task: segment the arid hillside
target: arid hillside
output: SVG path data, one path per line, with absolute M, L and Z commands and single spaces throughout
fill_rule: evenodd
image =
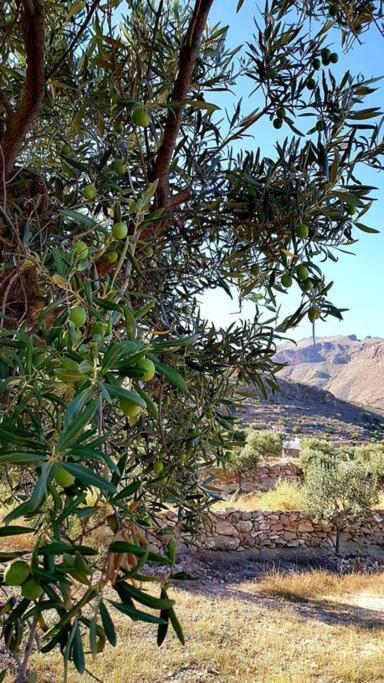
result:
M 355 335 L 317 338 L 314 345 L 313 339 L 304 339 L 296 344 L 288 343 L 280 347 L 277 356 L 278 362 L 287 363 L 287 367 L 281 371 L 280 377 L 295 383 L 305 384 L 329 391 L 337 398 L 363 406 L 384 409 L 384 339 L 368 337 L 360 341 Z
M 259 429 L 273 428 L 286 433 L 313 436 L 318 435 L 332 438 L 336 441 L 355 442 L 362 442 L 374 439 L 384 439 L 384 420 L 383 411 L 379 408 L 365 408 L 348 401 L 337 398 L 329 391 L 297 382 L 280 380 L 281 393 L 270 394 L 267 400 L 263 399 L 254 387 L 248 386 L 245 391 L 246 396 L 241 413 L 242 420 L 247 424 L 252 424 Z

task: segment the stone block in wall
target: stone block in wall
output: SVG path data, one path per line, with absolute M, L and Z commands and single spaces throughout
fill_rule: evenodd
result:
M 240 539 L 238 537 L 222 535 L 214 537 L 215 548 L 218 550 L 235 550 L 239 547 L 240 543 Z
M 309 519 L 302 519 L 304 520 L 300 520 L 297 529 L 300 532 L 312 532 L 315 530 L 314 529 L 313 525 Z
M 284 530 L 290 532 L 296 532 L 298 529 L 299 524 L 297 521 L 293 520 L 289 522 L 289 523 L 284 525 Z
M 240 517 L 240 513 L 237 511 L 236 512 L 232 512 L 228 515 L 228 519 L 233 523 L 237 522 L 238 521 Z
M 286 513 L 282 513 L 284 514 L 280 514 L 279 518 L 281 523 L 284 525 L 289 523 L 290 519 Z
M 292 540 L 297 538 L 297 534 L 293 531 L 284 531 L 282 535 L 283 538 L 288 541 L 291 540 Z
M 249 532 L 253 529 L 253 525 L 251 521 L 239 520 L 236 525 L 237 528 L 240 533 L 245 533 Z
M 375 510 L 372 514 L 372 519 L 375 523 L 380 524 L 384 524 L 384 515 L 378 512 L 375 512 Z
M 284 527 L 280 522 L 276 523 L 272 523 L 270 527 L 271 532 L 281 531 L 285 528 Z
M 229 521 L 222 519 L 220 519 L 215 521 L 215 530 L 216 534 L 220 535 L 229 536 L 238 536 L 238 532 L 235 526 Z

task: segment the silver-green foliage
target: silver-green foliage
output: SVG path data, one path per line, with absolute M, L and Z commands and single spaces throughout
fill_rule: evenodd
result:
M 319 465 L 326 467 L 332 464 L 336 456 L 335 449 L 332 443 L 324 439 L 312 438 L 306 438 L 301 441 L 300 447 L 299 464 L 305 475 L 309 469 L 315 465 Z
M 233 466 L 236 471 L 243 472 L 252 469 L 258 465 L 262 459 L 277 458 L 281 455 L 282 443 L 280 434 L 272 430 L 249 430 L 244 447 L 240 450 L 234 462 Z
M 306 494 L 308 511 L 315 519 L 327 522 L 333 521 L 339 529 L 343 528 L 363 517 L 367 514 L 377 500 L 378 494 L 377 478 L 360 465 L 352 462 L 335 461 L 333 466 L 326 466 L 317 463 L 308 469 L 306 476 Z

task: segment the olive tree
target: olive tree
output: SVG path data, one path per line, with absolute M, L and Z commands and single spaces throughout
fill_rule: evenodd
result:
M 304 474 L 315 465 L 320 465 L 324 467 L 333 466 L 336 458 L 338 457 L 335 446 L 329 441 L 325 439 L 313 438 L 306 438 L 301 440 L 299 458 L 299 464 L 304 473 Z
M 384 477 L 384 442 L 377 443 L 373 442 L 365 445 L 354 448 L 351 456 L 355 462 L 366 468 L 370 472 L 379 478 Z
M 335 544 L 335 552 L 339 555 L 340 545 L 340 532 L 355 522 L 367 515 L 378 497 L 378 488 L 377 479 L 362 466 L 354 463 L 340 461 L 331 466 L 326 466 L 320 463 L 313 464 L 307 471 L 305 479 L 306 504 L 311 515 L 327 523 L 333 523 L 336 529 Z
M 230 468 L 238 474 L 239 484 L 241 490 L 241 475 L 246 472 L 255 468 L 260 462 L 269 458 L 280 458 L 282 449 L 282 440 L 280 435 L 276 432 L 272 430 L 263 430 L 249 429 L 246 435 L 245 442 L 242 448 L 237 451 L 234 455 L 231 463 Z
M 179 577 L 174 570 L 174 541 L 158 555 L 148 551 L 146 534 L 162 526 L 162 511 L 170 502 L 177 512 L 177 528 L 193 531 L 212 503 L 208 492 L 199 481 L 199 468 L 224 462 L 234 426 L 234 412 L 242 382 L 253 382 L 263 394 L 276 388 L 275 340 L 302 320 L 341 316 L 320 265 L 354 243 L 358 231 L 373 232 L 362 220 L 373 199 L 373 189 L 360 181 L 363 166 L 380 170 L 383 148 L 378 125 L 379 109 L 364 102 L 376 88 L 375 79 L 356 78 L 348 71 L 340 79 L 332 72 L 338 56 L 332 44 L 336 39 L 346 52 L 370 30 L 383 29 L 376 3 L 274 0 L 260 9 L 260 21 L 242 53 L 226 46 L 226 28 L 209 20 L 213 0 L 116 0 L 80 2 L 45 0 L 1 0 L 0 41 L 0 336 L 0 460 L 4 514 L 0 535 L 8 539 L 1 552 L 5 585 L 14 585 L 15 596 L 5 597 L 1 617 L 5 645 L 15 658 L 18 683 L 27 680 L 30 656 L 36 642 L 43 653 L 58 648 L 63 655 L 65 676 L 71 661 L 80 673 L 85 672 L 84 642 L 94 655 L 116 642 L 112 611 L 157 625 L 160 645 L 170 624 L 184 641 L 168 590 Z M 255 303 L 255 319 L 219 330 L 201 318 L 198 298 L 210 287 Z M 262 103 L 247 111 L 243 102 L 234 102 L 233 111 L 219 111 L 215 93 L 232 88 L 241 78 Z M 156 597 L 135 585 L 153 563 L 168 567 Z M 272 158 L 248 140 L 272 124 L 281 133 Z M 278 320 L 279 297 L 293 284 L 301 294 L 300 306 L 283 321 Z M 46 617 L 54 612 L 56 620 L 48 626 Z M 24 532 L 34 543 L 23 545 Z

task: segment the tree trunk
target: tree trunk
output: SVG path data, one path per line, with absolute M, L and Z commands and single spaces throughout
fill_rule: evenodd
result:
M 338 557 L 340 550 L 340 530 L 338 526 L 336 526 L 335 548 L 335 553 Z
M 0 144 L 2 151 L 0 162 L 1 173 L 7 180 L 12 174 L 17 156 L 21 149 L 27 135 L 39 110 L 43 100 L 45 89 L 45 74 L 44 51 L 45 24 L 44 5 L 43 0 L 22 0 L 19 4 L 21 8 L 20 24 L 23 37 L 26 60 L 26 77 L 23 92 L 17 109 L 7 117 L 5 130 L 0 139 Z
M 242 490 L 242 473 L 240 472 L 238 472 L 238 486 L 240 493 Z

